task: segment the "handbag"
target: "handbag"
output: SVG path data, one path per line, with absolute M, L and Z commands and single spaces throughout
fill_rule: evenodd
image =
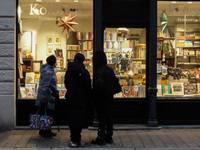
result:
M 36 113 L 37 114 L 30 114 L 29 119 L 30 123 L 30 127 L 33 128 L 43 130 L 47 130 L 51 129 L 51 127 L 53 123 L 53 117 L 47 116 L 46 109 L 46 105 L 45 108 L 45 113 L 44 115 L 40 115 L 38 114 L 39 108 L 38 109 Z

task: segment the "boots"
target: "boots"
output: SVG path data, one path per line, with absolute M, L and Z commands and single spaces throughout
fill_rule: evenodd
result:
M 98 134 L 97 138 L 96 139 L 91 141 L 91 144 L 101 145 L 105 145 L 106 144 L 105 137 L 105 130 L 99 130 L 97 134 Z
M 102 145 L 106 145 L 106 143 L 105 138 L 98 136 L 96 139 L 91 141 L 91 144 Z
M 113 134 L 113 130 L 107 130 L 107 135 L 106 133 L 105 139 L 106 143 L 112 144 L 113 142 L 112 136 Z
M 112 144 L 113 142 L 112 136 L 108 135 L 106 135 L 105 139 L 106 143 Z

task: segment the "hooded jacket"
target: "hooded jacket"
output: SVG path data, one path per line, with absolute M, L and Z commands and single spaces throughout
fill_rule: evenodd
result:
M 49 109 L 54 110 L 55 106 L 55 96 L 51 90 L 50 89 L 49 85 L 52 85 L 56 90 L 57 81 L 56 74 L 55 74 L 53 66 L 51 66 L 48 64 L 42 64 L 40 68 L 40 79 L 39 84 L 38 93 L 35 105 L 38 106 L 42 103 L 45 103 L 48 110 Z
M 68 106 L 67 110 L 69 122 L 69 124 L 73 126 L 74 127 L 86 127 L 87 125 L 87 110 L 90 94 L 91 96 L 91 81 L 89 73 L 85 68 L 84 64 L 76 62 L 69 62 L 68 65 L 68 69 L 65 75 L 65 86 L 67 90 L 67 92 L 65 96 L 67 101 Z

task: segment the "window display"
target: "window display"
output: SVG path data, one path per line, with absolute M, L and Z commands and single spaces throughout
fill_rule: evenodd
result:
M 106 28 L 104 32 L 104 52 L 106 53 L 107 59 L 107 63 L 114 71 L 116 75 L 119 79 L 120 84 L 122 87 L 122 92 L 115 94 L 115 97 L 146 97 L 145 92 L 146 94 L 146 30 L 141 28 Z
M 200 26 L 199 14 L 195 13 L 199 8 L 199 2 L 193 2 L 189 3 L 185 1 L 183 2 L 179 1 L 173 4 L 171 1 L 159 1 L 158 4 L 158 18 L 157 43 L 157 86 L 162 88 L 162 93 L 158 92 L 157 95 L 159 97 L 189 97 L 187 96 L 193 97 L 198 96 L 199 76 L 200 58 L 199 60 L 200 42 Z M 165 21 L 165 26 L 163 26 L 163 17 Z
M 40 75 L 39 71 L 40 69 L 40 65 L 46 63 L 46 58 L 51 55 L 55 55 L 57 60 L 57 65 L 55 69 L 54 68 L 57 78 L 57 89 L 59 90 L 59 94 L 60 98 L 64 98 L 66 91 L 67 91 L 64 85 L 64 79 L 65 73 L 67 69 L 67 63 L 73 60 L 76 53 L 81 53 L 85 56 L 86 60 L 84 63 L 87 70 L 88 69 L 92 79 L 93 69 L 92 65 L 93 45 L 93 2 L 91 1 L 82 0 L 81 2 L 66 1 L 62 1 L 62 3 L 54 1 L 44 0 L 40 2 L 32 2 L 25 0 L 19 0 L 19 16 L 20 14 L 19 21 L 18 44 L 18 98 L 25 99 L 35 99 L 37 95 L 37 91 L 39 84 Z M 75 45 L 74 39 L 69 39 L 71 35 L 71 31 L 75 36 L 74 38 L 78 41 Z

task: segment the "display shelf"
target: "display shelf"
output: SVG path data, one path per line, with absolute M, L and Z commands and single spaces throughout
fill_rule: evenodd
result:
M 176 38 L 174 37 L 167 37 L 169 38 L 164 38 L 164 40 L 174 40 Z
M 93 39 L 79 39 L 81 40 L 77 40 L 81 42 L 82 41 L 93 41 Z
M 23 58 L 23 61 L 29 61 L 33 60 L 33 58 Z
M 200 65 L 200 63 L 196 63 L 186 62 L 179 62 L 176 64 L 181 65 Z
M 67 49 L 67 51 L 93 51 L 91 50 L 82 49 L 76 50 L 71 50 Z
M 186 41 L 200 41 L 200 39 L 187 39 L 186 37 Z
M 124 42 L 126 40 L 104 40 L 104 42 Z
M 126 39 L 129 40 L 139 40 L 140 37 L 136 37 L 132 38 L 130 37 Z
M 192 49 L 199 49 L 200 47 L 189 47 L 181 46 L 177 46 L 177 48 Z
M 196 55 L 185 55 L 188 57 L 196 57 Z M 175 55 L 178 57 L 184 57 L 184 55 Z
M 146 60 L 146 58 L 133 58 L 133 60 L 138 60 L 138 61 L 142 60 Z
M 189 33 L 200 32 L 200 30 L 186 31 L 188 30 L 177 30 L 177 32 L 184 32 Z
M 85 59 L 85 61 L 88 61 L 92 59 L 90 59 Z M 69 60 L 75 60 L 71 58 L 68 58 L 70 59 L 66 59 Z

